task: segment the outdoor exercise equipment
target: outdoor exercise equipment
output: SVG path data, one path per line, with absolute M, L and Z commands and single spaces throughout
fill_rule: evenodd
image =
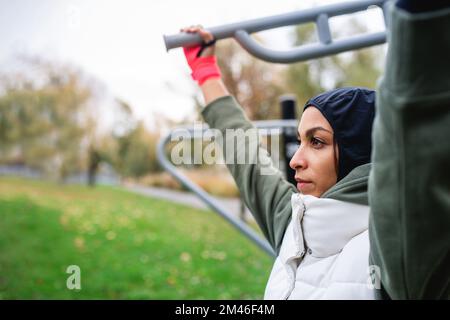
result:
M 287 63 L 298 62 L 363 48 L 384 43 L 386 39 L 386 32 L 379 32 L 354 36 L 348 38 L 333 40 L 329 23 L 329 18 L 353 13 L 366 10 L 371 7 L 376 6 L 380 7 L 383 11 L 386 24 L 387 3 L 391 0 L 361 0 L 341 3 L 267 17 L 213 27 L 204 28 L 211 32 L 216 40 L 234 38 L 243 48 L 256 57 L 269 62 L 280 63 Z M 288 26 L 305 24 L 315 22 L 319 43 L 305 45 L 286 51 L 279 51 L 263 47 L 250 36 L 251 33 Z M 180 47 L 192 46 L 202 44 L 202 39 L 198 34 L 181 33 L 174 35 L 163 35 L 167 50 Z
M 268 17 L 256 19 L 208 28 L 205 28 L 212 33 L 216 40 L 234 38 L 244 49 L 257 58 L 274 63 L 293 63 L 327 56 L 381 44 L 386 43 L 386 31 L 359 35 L 343 39 L 333 40 L 330 29 L 329 18 L 353 13 L 366 10 L 371 7 L 376 6 L 382 9 L 386 27 L 388 24 L 387 17 L 387 7 L 392 0 L 362 0 L 340 3 Z M 175 129 L 159 141 L 158 148 L 158 158 L 162 166 L 184 186 L 195 194 L 211 208 L 224 218 L 269 255 L 275 256 L 274 252 L 267 241 L 263 239 L 246 224 L 230 213 L 224 208 L 212 197 L 183 174 L 166 158 L 166 145 L 171 141 L 171 137 L 177 129 Z M 287 51 L 279 51 L 263 47 L 249 35 L 253 33 L 281 27 L 311 23 L 315 23 L 319 42 L 314 44 L 303 45 Z M 164 36 L 164 40 L 167 50 L 180 47 L 197 45 L 202 43 L 200 36 L 196 34 L 181 33 L 174 35 Z M 297 120 L 274 120 L 272 121 L 258 121 L 254 123 L 257 128 L 273 129 L 277 128 L 286 132 L 297 128 Z M 286 145 L 284 154 L 288 154 L 290 146 Z M 188 129 L 194 134 L 194 138 L 200 136 L 192 130 Z

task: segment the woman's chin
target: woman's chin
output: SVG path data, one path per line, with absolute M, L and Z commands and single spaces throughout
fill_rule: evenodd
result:
M 297 183 L 297 190 L 301 193 L 305 195 L 313 195 L 314 189 L 313 183 L 309 182 L 307 183 L 303 182 L 301 183 Z

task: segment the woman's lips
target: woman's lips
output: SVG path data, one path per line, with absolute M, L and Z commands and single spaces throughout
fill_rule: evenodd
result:
M 301 191 L 302 190 L 308 187 L 311 183 L 312 182 L 303 181 L 299 181 L 297 184 L 297 189 Z

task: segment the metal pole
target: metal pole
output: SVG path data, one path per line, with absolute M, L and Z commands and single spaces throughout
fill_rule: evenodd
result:
M 289 163 L 297 149 L 298 144 L 297 141 L 297 128 L 290 127 L 288 128 L 283 128 L 282 135 L 283 139 L 282 148 L 284 160 L 284 167 L 285 171 L 286 179 L 295 186 L 296 185 L 295 176 L 295 171 L 289 167 Z M 282 120 L 296 120 L 296 97 L 292 95 L 282 95 L 279 100 L 281 109 Z

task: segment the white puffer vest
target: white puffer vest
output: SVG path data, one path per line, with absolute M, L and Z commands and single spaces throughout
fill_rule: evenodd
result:
M 369 274 L 369 250 L 368 227 L 369 207 L 362 205 L 330 199 L 322 198 L 296 193 L 291 197 L 292 211 L 292 219 L 286 230 L 278 257 L 276 259 L 265 290 L 265 299 L 375 299 L 374 293 Z

